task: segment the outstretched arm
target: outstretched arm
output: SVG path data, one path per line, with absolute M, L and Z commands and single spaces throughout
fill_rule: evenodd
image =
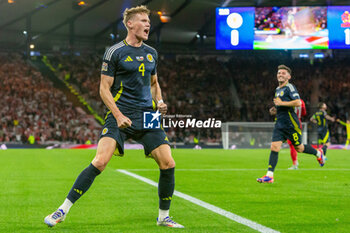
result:
M 325 115 L 325 117 L 326 119 L 331 121 L 334 122 L 335 121 L 335 117 L 332 117 L 328 115 Z
M 346 123 L 342 121 L 339 119 L 335 120 L 342 125 L 346 126 Z

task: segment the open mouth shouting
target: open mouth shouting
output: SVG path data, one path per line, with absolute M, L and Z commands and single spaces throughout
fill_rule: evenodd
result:
M 151 29 L 148 28 L 144 29 L 144 35 L 148 37 L 150 30 Z

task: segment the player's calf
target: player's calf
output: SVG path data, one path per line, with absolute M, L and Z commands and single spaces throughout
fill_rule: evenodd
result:
M 93 182 L 96 176 L 100 174 L 101 172 L 95 167 L 91 164 L 88 167 L 83 170 L 77 178 L 67 197 L 63 203 L 58 209 L 58 210 L 51 214 L 47 216 L 44 220 L 44 221 L 48 226 L 52 227 L 56 225 L 58 223 L 64 221 L 66 215 L 71 207 L 89 188 Z
M 274 182 L 273 175 L 274 171 L 278 161 L 278 152 L 274 151 L 272 151 L 270 152 L 269 163 L 268 170 L 265 176 L 262 177 L 257 179 L 257 182 L 262 183 L 272 183 Z M 272 144 L 274 144 L 273 142 Z

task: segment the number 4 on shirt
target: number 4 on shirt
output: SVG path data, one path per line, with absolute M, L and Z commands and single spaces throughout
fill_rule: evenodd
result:
M 139 72 L 143 74 L 141 75 L 144 76 L 145 71 L 145 67 L 144 63 L 141 63 L 139 67 Z

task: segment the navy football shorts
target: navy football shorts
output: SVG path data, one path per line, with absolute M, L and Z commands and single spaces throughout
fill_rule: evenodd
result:
M 124 141 L 130 139 L 130 138 L 134 140 L 143 145 L 144 149 L 145 156 L 150 156 L 151 152 L 162 144 L 166 144 L 170 145 L 167 137 L 163 129 L 135 129 L 132 124 L 130 127 L 120 129 L 122 128 L 118 128 L 116 120 L 112 114 L 109 114 L 106 119 L 101 133 L 100 138 L 105 137 L 110 137 L 116 140 L 117 144 L 117 149 L 114 154 L 116 155 L 123 156 L 124 154 Z M 130 118 L 133 122 L 135 121 Z
M 318 144 L 325 144 L 329 142 L 330 140 L 329 130 L 328 129 L 325 129 L 318 131 Z
M 297 146 L 301 144 L 302 142 L 302 135 L 297 131 L 293 128 L 274 128 L 273 132 L 272 141 L 273 142 L 277 141 L 281 141 L 283 142 L 287 140 L 288 139 L 291 141 L 294 146 Z

